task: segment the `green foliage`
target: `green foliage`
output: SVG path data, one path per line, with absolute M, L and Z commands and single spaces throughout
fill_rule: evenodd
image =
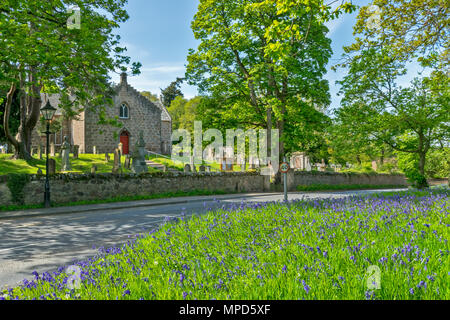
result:
M 114 35 L 113 30 L 130 17 L 124 9 L 127 0 L 111 0 L 107 1 L 87 0 L 68 1 L 52 0 L 29 0 L 25 1 L 1 1 L 0 6 L 0 20 L 1 32 L 0 51 L 2 55 L 2 62 L 0 66 L 0 88 L 27 95 L 20 105 L 19 128 L 22 132 L 16 137 L 11 135 L 7 138 L 15 146 L 18 157 L 28 159 L 31 133 L 39 121 L 39 111 L 42 102 L 40 96 L 42 92 L 62 95 L 60 106 L 66 118 L 72 118 L 82 110 L 83 106 L 88 106 L 91 111 L 99 114 L 100 123 L 114 123 L 114 119 L 109 119 L 106 112 L 106 106 L 112 104 L 112 92 L 109 73 L 120 70 L 126 71 L 129 65 L 133 74 L 139 74 L 140 63 L 131 63 L 129 57 L 123 55 L 126 49 L 119 46 L 121 37 Z M 81 18 L 80 28 L 68 28 L 67 21 L 74 15 L 66 10 L 73 5 L 78 6 Z M 69 92 L 76 100 L 68 100 Z
M 147 91 L 143 91 L 141 92 L 140 93 L 140 94 L 147 98 L 149 100 L 153 102 L 155 102 L 159 100 L 158 96 L 155 94 L 150 93 L 152 92 Z
M 320 141 L 320 135 L 327 123 L 327 118 L 322 112 L 330 102 L 328 82 L 322 78 L 326 72 L 326 66 L 331 55 L 331 40 L 326 37 L 328 31 L 323 22 L 336 18 L 340 13 L 352 11 L 353 6 L 346 1 L 334 11 L 322 1 L 304 2 L 300 3 L 293 0 L 267 0 L 263 1 L 239 0 L 201 0 L 198 9 L 191 26 L 195 36 L 200 43 L 197 49 L 189 51 L 186 77 L 189 83 L 199 87 L 200 93 L 209 97 L 200 107 L 205 115 L 214 115 L 215 128 L 278 128 L 281 136 L 280 153 L 296 150 L 300 147 L 309 148 L 309 140 L 314 148 Z
M 429 152 L 425 169 L 426 176 L 432 178 L 448 178 L 450 174 L 450 148 L 446 148 L 434 149 Z
M 408 179 L 412 186 L 416 188 L 421 189 L 425 188 L 429 186 L 427 181 L 424 175 L 422 175 L 415 167 L 414 169 L 405 171 L 405 175 Z
M 202 97 L 195 97 L 189 100 L 185 99 L 181 96 L 177 96 L 172 102 L 168 109 L 168 111 L 172 118 L 172 127 L 175 129 L 184 129 L 188 130 L 192 135 L 194 131 L 194 121 L 198 120 L 201 121 L 197 109 L 202 100 Z
M 450 45 L 450 39 L 448 33 L 448 19 L 450 12 L 447 0 L 416 0 L 412 1 L 396 0 L 373 0 L 366 6 L 362 7 L 357 18 L 357 22 L 354 28 L 354 33 L 358 35 L 355 43 L 345 49 L 348 51 L 384 45 L 389 45 L 392 49 L 393 56 L 398 60 L 406 61 L 416 57 L 425 66 L 436 65 L 445 70 L 448 63 L 448 49 Z M 380 13 L 378 26 L 371 27 L 369 20 L 373 19 L 373 11 L 367 9 L 374 5 L 378 6 Z
M 336 111 L 337 117 L 341 123 L 352 123 L 354 132 L 367 136 L 367 140 L 380 144 L 384 144 L 396 151 L 417 154 L 419 160 L 417 169 L 423 176 L 426 160 L 426 156 L 432 145 L 438 144 L 450 139 L 450 111 L 449 98 L 450 89 L 448 81 L 437 85 L 435 78 L 427 77 L 414 79 L 409 87 L 405 88 L 398 87 L 395 81 L 399 76 L 405 73 L 404 65 L 390 56 L 390 52 L 386 50 L 377 51 L 373 48 L 361 52 L 350 61 L 348 74 L 343 80 L 338 82 L 342 87 L 340 93 L 343 94 L 342 107 Z
M 30 180 L 30 176 L 27 174 L 14 174 L 10 173 L 12 174 L 8 174 L 7 185 L 11 193 L 12 199 L 13 202 L 20 205 L 24 203 L 24 195 L 23 190 L 25 186 Z

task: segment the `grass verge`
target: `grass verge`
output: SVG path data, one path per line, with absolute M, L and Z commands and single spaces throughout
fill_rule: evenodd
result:
M 353 190 L 376 189 L 381 189 L 402 188 L 406 187 L 403 185 L 374 185 L 356 184 L 352 185 L 340 184 L 333 185 L 329 184 L 313 184 L 309 185 L 297 185 L 297 191 L 334 191 Z

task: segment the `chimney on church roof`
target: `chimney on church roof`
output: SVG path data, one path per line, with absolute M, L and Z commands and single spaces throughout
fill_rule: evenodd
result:
M 121 84 L 127 84 L 127 74 L 128 73 L 125 72 L 121 73 Z

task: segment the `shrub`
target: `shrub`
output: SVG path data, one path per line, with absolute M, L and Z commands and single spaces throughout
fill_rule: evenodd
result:
M 13 202 L 20 205 L 24 204 L 24 195 L 23 190 L 25 186 L 30 180 L 30 175 L 26 174 L 8 174 L 8 176 L 7 185 L 11 193 Z
M 412 186 L 416 188 L 421 189 L 428 187 L 428 183 L 425 176 L 420 173 L 417 169 L 410 169 L 405 171 L 405 175 Z

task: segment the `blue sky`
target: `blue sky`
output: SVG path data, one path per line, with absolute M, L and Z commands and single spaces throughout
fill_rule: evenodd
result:
M 160 88 L 164 88 L 178 77 L 184 77 L 186 61 L 189 48 L 196 48 L 199 43 L 194 37 L 190 27 L 191 22 L 196 12 L 199 0 L 130 0 L 126 8 L 130 16 L 129 20 L 116 31 L 122 38 L 122 45 L 128 48 L 127 54 L 135 61 L 142 62 L 141 75 L 129 78 L 129 83 L 140 91 L 148 91 L 160 95 Z M 343 52 L 342 47 L 353 43 L 353 25 L 355 24 L 357 12 L 343 15 L 338 19 L 327 24 L 330 30 L 328 35 L 332 40 L 333 55 L 329 63 L 329 67 L 337 63 Z M 338 87 L 334 84 L 336 80 L 342 79 L 344 70 L 336 72 L 329 70 L 325 78 L 329 80 L 332 100 L 331 108 L 339 107 Z M 182 90 L 186 98 L 194 97 L 197 93 L 197 88 L 186 85 L 182 85 Z M 359 6 L 369 4 L 368 0 L 352 1 Z M 119 75 L 112 75 L 113 82 L 119 82 Z

